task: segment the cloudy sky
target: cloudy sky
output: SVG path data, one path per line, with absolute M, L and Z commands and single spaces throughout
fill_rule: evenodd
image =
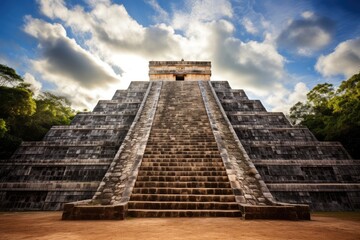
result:
M 261 99 L 268 110 L 286 112 L 295 102 L 305 99 L 307 91 L 317 84 L 327 82 L 337 85 L 360 70 L 360 1 L 354 0 L 175 0 L 33 0 L 0 0 L 0 62 L 14 68 L 29 82 L 33 84 L 35 90 L 51 91 L 69 98 L 77 109 L 92 109 L 99 99 L 110 99 L 116 89 L 127 87 L 131 80 L 148 80 L 148 62 L 152 60 L 208 60 L 212 62 L 212 80 L 228 80 L 233 88 L 243 88 L 252 99 Z

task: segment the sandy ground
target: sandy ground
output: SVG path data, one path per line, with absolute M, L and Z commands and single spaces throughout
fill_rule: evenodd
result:
M 61 212 L 29 212 L 25 213 L 0 213 L 0 240 L 15 239 L 42 239 L 46 240 L 59 239 L 63 240 L 68 239 L 84 239 L 88 240 L 95 239 L 99 240 L 112 239 L 206 239 L 204 240 L 217 239 L 225 240 L 230 239 L 257 239 L 261 240 L 270 239 L 304 239 L 308 240 L 315 239 L 343 239 L 360 239 L 360 213 L 324 213 L 312 214 L 312 221 L 283 221 L 257 220 L 245 221 L 234 218 L 138 218 L 131 218 L 124 221 L 61 221 Z

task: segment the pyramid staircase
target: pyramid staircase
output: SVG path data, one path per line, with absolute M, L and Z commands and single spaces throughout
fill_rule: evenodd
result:
M 155 117 L 138 175 L 128 206 L 128 216 L 137 217 L 238 217 L 242 215 L 237 204 L 215 140 L 201 96 L 200 90 L 197 82 L 164 82 L 161 93 Z
M 124 219 L 128 216 L 133 217 L 241 217 L 245 219 L 310 219 L 309 208 L 304 205 L 292 205 L 276 202 L 273 198 L 254 165 L 246 155 L 244 150 L 219 107 L 210 85 L 205 82 L 155 81 L 150 83 L 149 92 L 121 147 L 115 157 L 92 199 L 64 204 L 63 220 L 76 219 Z

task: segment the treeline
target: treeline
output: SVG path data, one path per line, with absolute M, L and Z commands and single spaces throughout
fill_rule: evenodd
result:
M 338 89 L 335 89 L 333 85 L 328 83 L 319 84 L 312 89 L 307 95 L 307 100 L 305 103 L 299 102 L 294 105 L 290 110 L 290 117 L 295 125 L 303 125 L 309 128 L 319 140 L 332 141 L 340 141 L 354 159 L 360 159 L 360 72 L 347 80 L 342 82 Z
M 54 125 L 69 125 L 75 114 L 74 110 L 70 106 L 70 102 L 64 97 L 55 95 L 49 92 L 41 92 L 39 96 L 35 97 L 30 84 L 25 83 L 22 77 L 17 74 L 15 70 L 7 66 L 0 64 L 0 159 L 5 159 L 10 157 L 22 141 L 34 141 L 41 140 L 50 128 Z

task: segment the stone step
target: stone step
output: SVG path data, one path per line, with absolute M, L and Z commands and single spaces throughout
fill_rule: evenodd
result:
M 158 130 L 158 131 L 154 131 L 155 134 L 158 133 L 162 134 L 164 132 L 160 132 L 159 130 L 167 130 L 168 132 L 177 131 L 182 131 L 191 133 L 192 132 L 188 130 L 191 129 L 202 131 L 207 133 L 209 130 L 208 125 L 201 125 L 196 123 L 196 121 L 204 121 L 207 119 L 186 119 L 182 118 L 177 121 L 178 122 L 163 123 L 159 124 L 157 123 L 153 124 L 154 130 Z M 163 121 L 169 121 L 169 119 L 163 119 Z M 155 121 L 157 120 L 156 118 Z
M 201 195 L 179 194 L 132 194 L 131 197 L 131 201 L 160 201 L 160 202 L 164 201 L 171 202 L 169 201 L 184 202 L 235 202 L 235 198 L 234 195 Z
M 135 188 L 133 190 L 134 193 L 141 193 L 141 191 L 145 191 L 147 190 L 140 190 L 143 188 L 149 189 L 149 193 L 153 188 L 158 189 L 156 193 L 163 191 L 168 191 L 164 189 L 166 189 L 170 188 L 169 193 L 172 192 L 176 192 L 178 187 L 179 188 L 201 188 L 199 189 L 204 188 L 218 188 L 220 192 L 221 191 L 225 191 L 224 192 L 228 191 L 231 186 L 229 182 L 230 181 L 224 182 L 185 182 L 187 181 L 180 182 L 148 181 L 141 181 L 137 180 L 135 184 Z
M 195 152 L 201 153 L 205 151 L 211 151 L 218 154 L 219 150 L 217 146 L 210 146 L 200 145 L 196 146 L 192 145 L 183 145 L 182 147 L 176 146 L 171 146 L 159 147 L 153 146 L 149 147 L 149 145 L 145 150 L 145 154 L 151 153 L 151 151 L 166 152 L 170 152 L 170 154 L 173 152 L 179 152 L 177 153 L 188 152 Z
M 171 121 L 173 122 L 168 122 L 172 120 L 170 119 L 162 119 L 162 121 L 169 121 L 166 123 L 156 123 L 153 125 L 155 129 L 159 130 L 164 129 L 171 131 L 179 131 L 183 130 L 184 131 L 190 132 L 189 129 L 197 130 L 201 130 L 205 132 L 209 132 L 209 127 L 208 129 L 206 125 L 201 125 L 196 123 L 197 121 L 202 122 L 202 121 L 206 121 L 206 119 L 198 118 L 189 119 L 183 118 L 178 118 L 177 122 Z M 161 133 L 159 132 L 153 132 L 156 133 Z M 157 119 L 154 120 L 157 121 Z M 200 128 L 195 128 L 198 127 Z
M 207 132 L 210 130 L 206 127 L 209 125 L 201 125 L 196 123 L 197 121 L 202 122 L 203 122 L 207 119 L 196 117 L 192 118 L 178 118 L 176 122 L 172 121 L 171 116 L 169 117 L 171 118 L 162 119 L 163 123 L 156 123 L 153 125 L 155 130 L 156 129 L 162 129 L 166 128 L 168 130 L 182 130 L 186 131 L 188 130 L 187 126 L 191 129 L 198 129 L 195 127 L 199 126 L 198 130 L 204 130 L 202 131 Z M 155 122 L 159 120 L 155 118 Z
M 166 134 L 171 135 L 185 135 L 192 136 L 207 137 L 211 136 L 212 132 L 210 131 L 209 130 L 209 126 L 200 126 L 193 123 L 195 122 L 190 122 L 179 121 L 178 123 L 174 123 L 170 125 L 164 125 L 158 126 L 160 125 L 153 125 L 154 129 L 158 130 L 154 132 L 151 132 L 152 136 L 166 136 Z M 201 120 L 195 120 L 198 121 L 203 121 Z
M 157 134 L 153 134 L 149 136 L 149 140 L 173 140 L 173 141 L 177 140 L 186 142 L 186 141 L 190 142 L 195 140 L 201 140 L 205 142 L 214 142 L 214 137 L 213 133 L 203 134 L 205 133 L 197 133 L 196 130 L 191 130 L 193 131 L 189 131 L 189 133 L 184 133 L 184 131 L 181 132 L 183 132 L 182 134 L 178 133 L 171 133 Z
M 142 162 L 142 166 L 151 166 L 155 167 L 159 166 L 163 167 L 164 166 L 169 166 L 186 167 L 201 166 L 205 167 L 218 166 L 223 166 L 223 163 L 219 161 L 200 161 L 196 159 L 188 159 L 190 160 L 186 162 L 184 161 L 177 161 L 177 160 L 172 162 L 168 161 L 171 159 L 163 159 L 163 161 L 161 161 L 157 159 L 150 159 L 146 161 L 144 162 Z M 152 162 L 150 162 L 150 160 L 155 160 Z
M 238 203 L 234 202 L 191 202 L 169 201 L 134 201 L 130 200 L 128 204 L 128 208 L 131 209 L 173 209 L 171 210 L 180 209 L 202 209 L 215 210 L 213 209 L 222 210 L 239 210 L 239 206 Z
M 165 132 L 171 132 L 176 131 L 174 132 L 186 131 L 190 128 L 191 129 L 195 129 L 198 131 L 194 133 L 198 133 L 197 132 L 211 133 L 210 129 L 209 128 L 210 125 L 208 124 L 197 124 L 193 122 L 188 121 L 188 123 L 191 123 L 192 125 L 187 124 L 183 125 L 179 125 L 177 122 L 173 122 L 170 124 L 164 124 L 160 125 L 156 124 L 153 125 L 153 131 L 150 133 L 155 134 L 162 134 Z M 183 123 L 185 122 L 183 118 L 182 121 L 178 121 Z M 166 126 L 170 126 L 170 128 L 163 128 Z
M 190 136 L 207 137 L 211 137 L 213 132 L 209 131 L 209 126 L 200 126 L 190 122 L 186 123 L 184 122 L 180 122 L 172 125 L 153 126 L 155 131 L 151 133 L 150 137 L 155 136 Z
M 146 218 L 157 217 L 241 217 L 241 212 L 238 210 L 162 210 L 140 209 L 129 209 L 128 212 L 128 216 L 133 217 L 142 217 Z
M 205 155 L 215 155 L 219 156 L 219 154 L 218 150 L 213 150 L 209 149 L 211 150 L 199 150 L 181 151 L 182 150 L 175 151 L 171 150 L 167 151 L 163 151 L 149 150 L 145 151 L 145 156 L 164 155 L 178 155 L 182 156 L 187 155 L 194 155 L 198 156 Z
M 206 138 L 203 136 L 194 138 L 184 137 L 179 137 L 173 136 L 169 134 L 165 134 L 167 135 L 157 137 L 151 136 L 150 136 L 148 141 L 148 145 L 163 145 L 170 144 L 175 145 L 173 144 L 182 145 L 185 143 L 190 143 L 196 145 L 197 143 L 202 144 L 216 144 L 215 140 L 214 139 L 209 137 L 207 138 Z
M 162 138 L 160 139 L 167 138 L 178 138 L 179 140 L 183 139 L 184 140 L 190 140 L 194 138 L 204 139 L 206 140 L 210 140 L 213 138 L 213 134 L 210 132 L 203 132 L 198 130 L 198 127 L 194 128 L 187 127 L 187 130 L 175 130 L 175 129 L 169 132 L 152 134 L 152 135 L 149 136 L 150 139 L 157 138 Z
M 212 141 L 204 141 L 199 139 L 195 139 L 191 141 L 186 141 L 178 139 L 178 140 L 171 139 L 167 139 L 162 142 L 159 140 L 158 140 L 155 139 L 148 142 L 147 147 L 157 146 L 166 147 L 186 147 L 191 146 L 195 147 L 199 146 L 212 147 L 217 147 L 216 143 L 215 143 Z
M 187 158 L 182 157 L 170 158 L 150 158 L 146 156 L 144 156 L 142 163 L 152 162 L 156 163 L 155 162 L 159 163 L 164 162 L 169 162 L 188 163 L 218 163 L 222 162 L 222 159 L 218 156 L 214 158 L 206 158 L 208 157 L 200 158 L 193 158 L 185 157 Z
M 148 187 L 144 188 L 140 187 L 135 188 L 132 193 L 135 194 L 175 194 L 186 195 L 190 194 L 195 195 L 207 195 L 205 194 L 214 195 L 229 195 L 233 194 L 233 192 L 229 185 L 224 188 L 207 188 L 195 186 L 185 187 L 180 187 L 176 188 L 172 187 Z
M 151 132 L 151 136 L 156 135 L 156 134 L 163 135 L 168 134 L 174 132 L 179 133 L 187 129 L 189 129 L 188 127 L 184 128 L 179 128 L 179 126 L 176 126 L 178 127 L 171 129 L 173 128 L 159 128 L 154 125 L 153 124 L 153 128 Z M 209 129 L 209 124 L 204 125 L 204 124 L 202 125 L 195 125 L 195 127 L 193 128 L 197 129 L 196 133 L 203 132 L 201 133 L 206 133 L 210 135 L 211 135 L 212 132 Z
M 190 154 L 148 154 L 144 155 L 144 157 L 149 158 L 169 158 L 173 159 L 184 158 L 219 158 L 220 156 L 220 154 L 219 153 L 215 154 L 216 153 L 208 154 L 197 154 L 194 153 Z
M 150 147 L 147 147 L 145 151 L 145 154 L 150 152 L 153 151 L 172 151 L 174 152 L 179 151 L 183 152 L 184 150 L 185 152 L 192 151 L 198 152 L 203 151 L 218 151 L 218 150 L 217 146 L 211 146 L 201 145 L 197 146 L 189 145 L 187 146 L 180 147 L 176 146 L 166 146 L 158 147 L 154 146 Z
M 196 145 L 215 144 L 217 143 L 212 139 L 206 139 L 202 137 L 177 137 L 166 136 L 162 137 L 153 137 L 149 138 L 148 144 L 149 146 L 154 145 L 159 145 L 163 146 L 166 145 L 170 146 L 177 145 L 183 146 L 181 145 L 189 145 L 187 144 Z
M 160 125 L 155 123 L 153 126 L 153 130 L 155 130 L 150 133 L 153 135 L 159 134 L 160 135 L 164 135 L 164 133 L 170 133 L 174 132 L 179 133 L 184 133 L 192 135 L 194 134 L 203 133 L 207 134 L 211 137 L 211 132 L 210 125 L 208 124 L 197 124 L 196 121 L 204 121 L 207 119 L 190 120 L 190 121 L 182 119 L 180 121 L 176 122 L 172 122 L 168 124 L 160 124 Z M 165 119 L 162 121 L 170 121 Z M 190 130 L 194 130 L 195 131 L 190 131 Z
M 201 181 L 206 182 L 228 182 L 229 180 L 227 176 L 138 176 L 137 181 L 155 181 L 174 182 L 189 182 L 193 181 L 197 182 Z
M 224 171 L 145 171 L 140 168 L 140 170 L 138 174 L 138 176 L 227 176 L 226 172 Z
M 172 167 L 164 166 L 165 167 L 157 166 L 141 166 L 140 170 L 141 169 L 143 171 L 176 171 L 174 172 L 181 171 L 224 171 L 224 170 L 223 166 L 214 166 L 210 167 L 198 166 L 189 167 L 185 166 L 170 166 Z
M 217 148 L 217 146 L 216 142 L 210 141 L 202 141 L 195 139 L 191 141 L 183 140 L 175 140 L 169 139 L 164 141 L 156 140 L 148 141 L 147 146 L 147 148 L 178 148 L 180 149 L 192 147 L 197 148 Z
M 162 141 L 156 141 L 148 142 L 147 144 L 147 148 L 154 146 L 169 147 L 187 147 L 189 146 L 198 147 L 202 146 L 207 147 L 217 147 L 217 144 L 212 141 L 203 142 L 201 141 L 197 141 L 195 140 L 191 142 L 189 141 L 184 141 L 178 140 L 180 141 L 167 140 L 167 141 L 160 142 Z

